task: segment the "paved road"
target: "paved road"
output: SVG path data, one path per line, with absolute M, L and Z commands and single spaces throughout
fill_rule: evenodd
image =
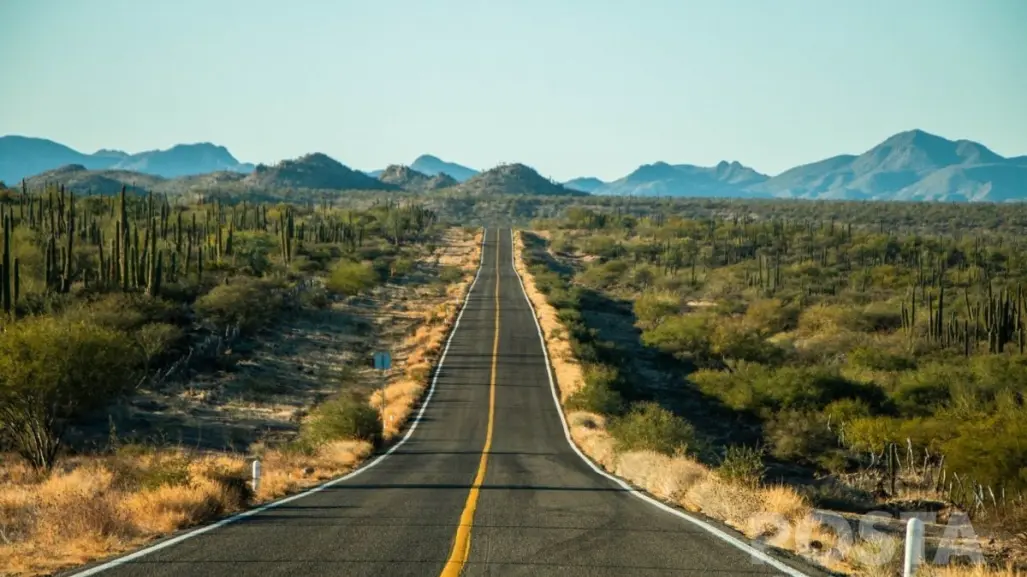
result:
M 370 469 L 325 489 L 112 566 L 94 566 L 106 577 L 296 576 L 303 575 L 373 576 L 508 575 L 598 576 L 783 574 L 769 565 L 754 563 L 750 555 L 687 521 L 657 508 L 592 470 L 568 445 L 554 402 L 537 328 L 513 267 L 510 231 L 487 231 L 482 267 L 452 340 L 432 396 L 422 418 L 408 441 Z

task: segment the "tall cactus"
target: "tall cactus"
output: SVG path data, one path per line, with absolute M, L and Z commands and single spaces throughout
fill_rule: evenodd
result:
M 67 214 L 65 219 L 66 223 L 66 245 L 62 273 L 61 284 L 60 288 L 61 292 L 66 293 L 70 291 L 73 275 L 74 246 L 75 228 L 74 199 L 74 193 L 69 193 Z
M 120 217 L 120 230 L 119 228 L 120 243 L 119 266 L 122 284 L 122 290 L 126 292 L 129 290 L 131 277 L 130 272 L 130 239 L 129 222 L 127 212 L 126 189 L 124 185 L 121 189 L 119 201 L 120 207 L 119 213 Z
M 10 315 L 12 311 L 12 303 L 15 290 L 14 287 L 14 274 L 12 270 L 11 254 L 12 230 L 11 216 L 3 215 L 3 239 L 4 243 L 1 264 L 2 270 L 2 301 L 2 306 L 5 314 Z

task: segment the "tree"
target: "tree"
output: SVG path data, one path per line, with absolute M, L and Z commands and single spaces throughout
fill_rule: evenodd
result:
M 35 469 L 49 470 L 55 463 L 67 425 L 74 418 L 104 405 L 116 396 L 125 392 L 136 382 L 140 367 L 138 349 L 126 334 L 85 322 L 71 322 L 48 317 L 30 319 L 11 324 L 0 338 L 0 418 L 3 424 L 2 433 Z

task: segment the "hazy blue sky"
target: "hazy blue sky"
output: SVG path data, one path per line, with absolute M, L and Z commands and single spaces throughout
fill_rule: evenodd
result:
M 734 159 L 769 173 L 843 152 L 860 153 L 895 132 L 916 127 L 951 138 L 974 138 L 1003 155 L 1027 155 L 1027 1 L 1017 0 L 205 0 L 0 0 L 0 133 L 48 137 L 87 152 L 106 146 L 133 152 L 185 142 L 212 141 L 227 146 L 241 161 L 268 162 L 320 150 L 351 166 L 366 169 L 409 162 L 423 152 L 479 168 L 520 160 L 559 180 L 589 174 L 611 180 L 654 160 L 707 165 Z

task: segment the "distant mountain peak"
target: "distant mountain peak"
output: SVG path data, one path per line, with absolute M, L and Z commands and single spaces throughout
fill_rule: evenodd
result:
M 563 183 L 564 186 L 569 189 L 590 193 L 606 184 L 605 182 L 595 177 L 581 177 L 569 180 Z
M 753 195 L 748 191 L 750 187 L 765 181 L 768 177 L 736 161 L 724 160 L 711 167 L 705 167 L 685 164 L 674 165 L 661 161 L 643 165 L 625 177 L 595 189 L 594 194 L 642 196 L 742 197 Z
M 762 189 L 779 197 L 898 200 L 1004 200 L 1021 197 L 1027 188 L 1027 168 L 1010 159 L 1005 159 L 981 144 L 970 140 L 952 140 L 918 129 L 911 129 L 891 136 L 858 156 L 842 155 L 790 169 L 767 181 Z
M 409 166 L 413 169 L 428 176 L 433 176 L 441 173 L 445 173 L 458 181 L 463 182 L 479 173 L 478 171 L 462 165 L 442 160 L 434 155 L 428 154 L 422 154 Z

